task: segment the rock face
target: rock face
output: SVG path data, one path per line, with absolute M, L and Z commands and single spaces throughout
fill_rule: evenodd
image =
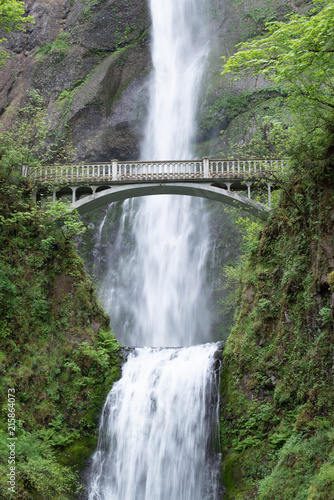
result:
M 56 0 L 49 2 L 31 0 L 27 6 L 28 13 L 34 17 L 35 22 L 26 33 L 16 33 L 7 38 L 6 46 L 11 58 L 6 68 L 2 69 L 0 77 L 0 106 L 3 124 L 8 127 L 14 118 L 13 111 L 19 109 L 23 104 L 27 91 L 36 90 L 43 98 L 47 114 L 50 142 L 73 144 L 73 159 L 96 161 L 114 158 L 135 158 L 138 154 L 138 148 L 147 99 L 147 76 L 151 65 L 147 33 L 150 23 L 146 0 L 113 0 L 96 2 Z
M 31 91 L 37 91 L 42 98 L 45 106 L 50 143 L 65 147 L 73 160 L 99 161 L 113 159 L 138 159 L 140 141 L 147 111 L 149 73 L 151 69 L 149 46 L 150 17 L 146 0 L 31 0 L 26 3 L 27 11 L 36 20 L 25 33 L 16 33 L 9 36 L 5 46 L 11 57 L 6 67 L 0 70 L 0 108 L 1 122 L 5 127 L 9 127 Z M 243 81 L 236 83 L 221 78 L 221 56 L 228 56 L 235 51 L 236 43 L 257 33 L 267 18 L 278 18 L 279 3 L 269 8 L 256 0 L 250 0 L 247 5 L 219 0 L 210 0 L 207 6 L 210 19 L 211 53 L 198 116 L 198 132 L 199 154 L 214 154 L 224 147 L 224 141 L 220 141 L 220 131 L 229 127 L 234 118 L 249 108 L 251 101 L 246 99 L 244 107 L 235 108 L 233 99 L 240 95 L 251 94 L 266 86 L 268 82 Z M 281 13 L 285 15 L 287 3 L 281 5 Z M 271 98 L 262 94 L 261 101 Z

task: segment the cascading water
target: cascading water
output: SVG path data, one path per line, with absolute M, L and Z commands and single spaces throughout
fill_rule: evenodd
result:
M 124 367 L 122 378 L 109 394 L 102 413 L 98 450 L 95 455 L 89 494 L 89 500 L 195 500 L 216 499 L 217 487 L 217 465 L 208 460 L 208 449 L 212 436 L 211 431 L 217 417 L 214 410 L 216 406 L 212 396 L 218 393 L 217 381 L 213 375 L 215 361 L 214 356 L 217 346 L 212 344 L 176 349 L 166 349 L 138 348 L 131 355 Z
M 100 299 L 112 319 L 112 327 L 124 345 L 169 346 L 182 346 L 209 341 L 211 317 L 208 311 L 205 275 L 209 245 L 207 213 L 203 210 L 203 201 L 197 198 L 174 196 L 152 196 L 127 203 L 127 210 L 133 214 L 132 223 L 118 233 L 117 244 L 113 245 L 111 262 L 107 269 L 101 288 Z M 192 145 L 195 132 L 195 117 L 198 94 L 208 52 L 208 42 L 205 29 L 204 4 L 201 0 L 151 0 L 153 73 L 151 84 L 148 121 L 141 153 L 142 159 L 157 160 L 190 159 L 194 156 Z M 127 249 L 122 252 L 114 251 L 117 247 Z M 135 243 L 131 249 L 130 240 Z
M 100 299 L 115 321 L 113 326 L 119 339 L 126 345 L 174 346 L 174 349 L 136 348 L 125 363 L 121 380 L 111 390 L 102 413 L 98 448 L 93 457 L 88 500 L 215 500 L 219 499 L 217 455 L 210 451 L 217 406 L 214 396 L 217 392 L 214 355 L 219 346 L 214 344 L 175 348 L 208 341 L 210 332 L 210 315 L 208 311 L 205 272 L 209 247 L 208 220 L 200 200 L 188 197 L 158 196 L 128 202 L 124 206 L 116 244 L 101 287 Z M 197 98 L 208 49 L 202 0 L 150 0 L 152 23 L 152 57 L 154 70 L 151 85 L 148 122 L 141 154 L 142 158 L 152 160 L 193 158 L 192 146 Z M 99 235 L 100 244 L 103 237 L 102 225 Z

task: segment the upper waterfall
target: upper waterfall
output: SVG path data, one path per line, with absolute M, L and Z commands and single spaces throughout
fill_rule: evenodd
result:
M 118 254 L 117 262 L 113 259 L 108 268 L 100 293 L 101 301 L 111 315 L 114 328 L 121 342 L 127 345 L 166 346 L 181 346 L 210 341 L 211 322 L 206 285 L 206 275 L 208 252 L 210 247 L 207 214 L 203 209 L 204 201 L 190 197 L 160 195 L 129 201 L 123 205 L 124 215 L 121 221 L 127 221 L 126 225 L 121 225 L 114 248 L 127 248 Z M 150 82 L 150 93 L 148 114 L 141 154 L 142 158 L 158 159 L 175 158 L 184 159 L 193 157 L 192 144 L 195 132 L 195 119 L 197 103 L 209 47 L 205 21 L 205 6 L 203 0 L 150 0 L 152 22 L 152 54 L 153 70 Z
M 189 159 L 193 157 L 192 144 L 195 131 L 195 118 L 197 107 L 197 102 L 209 47 L 206 30 L 204 2 L 196 0 L 151 0 L 150 5 L 152 21 L 152 53 L 153 71 L 150 92 L 149 115 L 141 152 L 142 159 L 158 160 L 175 159 Z

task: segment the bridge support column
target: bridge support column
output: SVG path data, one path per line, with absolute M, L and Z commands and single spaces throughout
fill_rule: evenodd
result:
M 92 189 L 92 194 L 95 194 L 96 192 L 96 190 L 98 186 L 93 186 L 95 185 L 89 187 Z
M 251 187 L 252 183 L 248 183 L 248 182 L 246 183 L 247 187 L 247 196 L 250 200 L 251 198 Z
M 113 181 L 117 180 L 117 168 L 118 160 L 116 159 L 111 160 L 112 162 L 112 179 Z
M 71 187 L 72 191 L 72 203 L 75 203 L 76 201 L 76 191 L 78 187 L 79 186 L 73 186 Z
M 209 157 L 203 157 L 203 177 L 205 178 L 209 178 Z
M 37 201 L 37 191 L 36 189 L 32 191 L 32 199 L 35 204 Z
M 227 186 L 227 190 L 230 191 L 232 190 L 229 188 L 231 188 L 231 184 L 233 183 L 229 182 L 225 182 L 225 183 Z
M 52 203 L 55 203 L 57 199 L 56 195 L 57 191 L 54 187 L 52 194 Z
M 268 206 L 271 207 L 271 183 L 267 183 L 268 189 Z

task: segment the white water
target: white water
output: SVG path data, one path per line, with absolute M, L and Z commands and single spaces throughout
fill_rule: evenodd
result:
M 208 341 L 210 337 L 211 318 L 209 313 L 205 274 L 210 244 L 208 232 L 208 218 L 201 199 L 188 197 L 160 195 L 126 202 L 126 210 L 131 222 L 122 226 L 110 253 L 110 263 L 102 283 L 100 299 L 112 319 L 112 326 L 122 344 L 136 346 L 182 346 Z M 151 82 L 149 113 L 141 155 L 142 159 L 193 159 L 192 144 L 198 96 L 208 50 L 202 0 L 151 0 L 152 32 L 152 57 L 154 70 Z
M 142 199 L 136 222 L 135 231 L 138 248 L 138 268 L 141 272 L 142 294 L 144 298 L 140 305 L 137 326 L 141 336 L 150 341 L 150 345 L 164 345 L 183 346 L 209 340 L 210 325 L 205 284 L 205 267 L 209 247 L 208 220 L 201 200 L 177 196 L 157 196 Z M 193 158 L 192 144 L 198 95 L 208 49 L 203 20 L 199 9 L 201 2 L 193 0 L 151 0 L 152 32 L 152 56 L 154 71 L 151 87 L 150 113 L 141 157 L 156 160 Z
M 153 160 L 191 159 L 193 154 L 192 146 L 195 130 L 195 119 L 198 95 L 205 66 L 205 61 L 208 54 L 208 44 L 205 29 L 205 19 L 201 0 L 150 0 L 152 23 L 152 58 L 154 70 L 151 86 L 150 112 L 142 153 L 143 158 Z
M 98 450 L 94 456 L 91 482 L 89 492 L 89 500 L 213 500 L 217 498 L 217 465 L 210 455 L 209 447 L 216 418 L 216 403 L 213 399 L 213 395 L 218 393 L 218 385 L 213 373 L 215 360 L 213 356 L 218 346 L 212 344 L 179 349 L 165 349 L 161 350 L 149 348 L 136 349 L 124 366 L 122 377 L 109 394 L 102 413 Z
M 217 416 L 217 379 L 214 372 L 216 344 L 207 344 L 178 349 L 136 348 L 124 365 L 121 379 L 110 392 L 101 417 L 98 448 L 93 458 L 89 488 L 89 500 L 219 500 L 218 485 L 219 458 L 211 451 Z M 127 202 L 123 205 L 121 222 L 100 293 L 101 300 L 113 319 L 116 335 L 124 345 L 159 346 L 184 346 L 208 341 L 210 333 L 210 319 L 205 273 L 209 249 L 208 222 L 201 200 L 174 196 L 155 196 Z M 200 0 L 150 0 L 152 23 L 152 56 L 154 71 L 152 76 L 148 122 L 141 154 L 143 159 L 189 159 L 193 157 L 192 144 L 198 94 L 208 50 Z M 99 229 L 99 245 L 107 225 L 105 217 Z

